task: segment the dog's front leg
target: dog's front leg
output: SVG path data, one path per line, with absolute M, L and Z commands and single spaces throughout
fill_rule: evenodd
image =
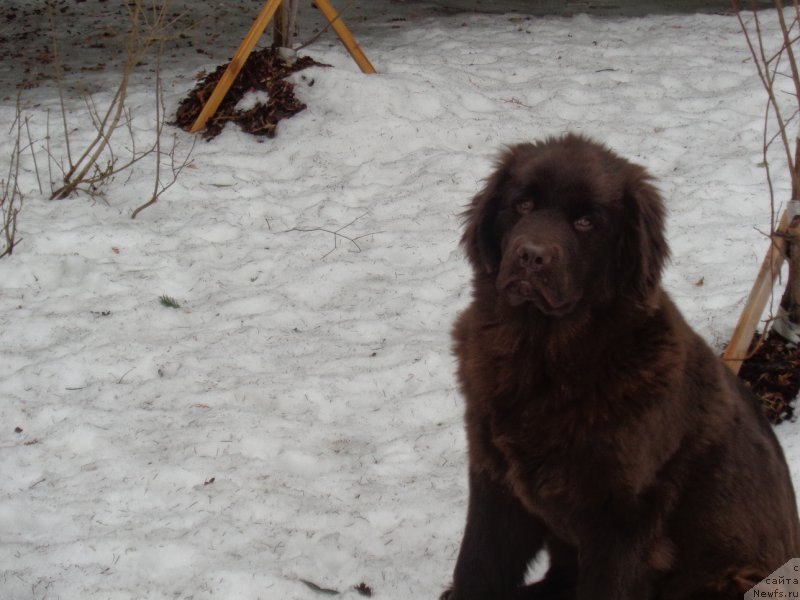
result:
M 647 600 L 651 597 L 653 572 L 645 560 L 646 552 L 645 544 L 636 539 L 609 532 L 607 537 L 592 542 L 581 547 L 579 555 L 579 576 L 577 600 Z
M 440 597 L 447 600 L 504 600 L 511 597 L 514 590 L 523 583 L 528 564 L 543 547 L 545 529 L 539 520 L 526 511 L 519 501 L 505 484 L 492 478 L 488 474 L 470 472 L 469 503 L 466 527 L 454 573 L 453 586 Z

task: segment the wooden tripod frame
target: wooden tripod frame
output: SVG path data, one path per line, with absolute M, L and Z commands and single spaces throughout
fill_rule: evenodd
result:
M 201 130 L 216 112 L 231 86 L 275 13 L 282 6 L 283 0 L 267 0 L 243 41 L 216 86 L 190 131 L 195 132 Z M 376 73 L 376 71 L 329 0 L 315 0 L 316 5 L 326 18 L 338 36 L 360 68 L 365 73 Z
M 785 258 L 787 245 L 786 238 L 792 226 L 790 222 L 788 212 L 784 212 L 775 234 L 771 237 L 770 246 L 731 339 L 723 356 L 724 362 L 734 374 L 738 374 L 742 364 L 747 357 L 751 341 L 771 294 Z

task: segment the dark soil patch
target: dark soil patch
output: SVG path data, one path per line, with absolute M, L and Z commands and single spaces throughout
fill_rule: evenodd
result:
M 299 57 L 292 61 L 285 60 L 275 48 L 267 48 L 251 53 L 214 116 L 209 119 L 202 135 L 207 141 L 217 136 L 227 122 L 235 122 L 246 132 L 259 136 L 275 137 L 277 122 L 290 117 L 305 109 L 306 105 L 296 98 L 293 84 L 285 79 L 290 74 L 312 66 L 326 66 L 308 57 Z M 177 111 L 175 124 L 187 131 L 191 128 L 228 65 L 224 64 L 203 78 L 180 104 Z M 265 91 L 269 100 L 265 103 L 260 102 L 248 110 L 237 110 L 236 106 L 245 94 L 251 91 Z M 313 79 L 308 83 L 313 86 Z
M 770 332 L 764 341 L 759 343 L 760 337 L 758 333 L 753 343 L 757 345 L 756 350 L 742 365 L 739 375 L 758 397 L 767 416 L 772 423 L 777 424 L 785 420 L 791 420 L 794 416 L 794 402 L 800 390 L 800 348 L 790 344 L 774 332 Z

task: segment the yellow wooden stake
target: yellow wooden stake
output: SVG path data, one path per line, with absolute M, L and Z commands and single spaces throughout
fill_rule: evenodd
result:
M 268 0 L 265 4 L 239 48 L 221 77 L 211 95 L 198 116 L 190 131 L 195 132 L 201 130 L 216 112 L 256 44 L 278 9 L 282 7 L 282 0 Z M 328 0 L 314 0 L 317 6 L 329 22 L 353 58 L 364 73 L 376 73 L 376 71 L 336 11 Z M 283 28 L 283 24 L 276 24 L 279 30 Z
M 278 8 L 282 4 L 282 0 L 268 0 L 265 4 L 218 83 L 195 122 L 190 131 L 197 132 L 205 126 L 208 119 L 214 115 L 244 64 Z
M 317 6 L 329 22 L 338 36 L 360 68 L 363 73 L 373 74 L 377 72 L 337 12 L 328 0 L 314 0 Z
M 786 239 L 781 234 L 787 232 L 789 225 L 788 212 L 785 211 L 779 224 L 776 235 L 772 237 L 770 246 L 731 339 L 723 356 L 725 363 L 734 374 L 738 374 L 742 364 L 746 358 L 752 339 L 767 303 L 772 293 L 776 279 L 780 273 L 782 264 L 786 256 Z

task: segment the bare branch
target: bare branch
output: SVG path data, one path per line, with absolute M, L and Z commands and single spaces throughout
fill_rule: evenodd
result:
M 144 0 L 125 0 L 124 5 L 130 20 L 131 28 L 125 43 L 125 58 L 121 73 L 121 79 L 112 98 L 101 115 L 91 95 L 83 99 L 95 132 L 94 138 L 88 143 L 79 157 L 75 161 L 68 152 L 68 166 L 64 171 L 62 185 L 52 192 L 51 199 L 63 199 L 77 191 L 87 191 L 92 194 L 98 185 L 131 166 L 152 152 L 161 155 L 159 133 L 152 147 L 140 153 L 136 147 L 136 137 L 133 132 L 131 112 L 126 105 L 128 87 L 133 71 L 144 55 L 156 46 L 159 56 L 163 41 L 171 37 L 168 32 L 184 15 L 169 16 L 170 1 L 152 2 L 147 9 Z M 111 141 L 115 133 L 122 128 L 127 128 L 131 142 L 131 160 L 122 161 Z M 66 109 L 62 98 L 61 103 L 62 119 L 65 124 L 65 135 L 69 145 L 69 137 L 66 125 Z M 157 103 L 161 103 L 160 92 L 157 92 Z M 50 25 L 55 32 L 54 20 Z M 160 133 L 161 124 L 156 126 Z M 161 176 L 157 172 L 156 181 Z
M 48 15 L 51 32 L 53 60 L 55 67 L 56 83 L 59 96 L 59 102 L 61 107 L 62 121 L 66 146 L 68 163 L 72 164 L 71 152 L 69 141 L 69 134 L 63 94 L 63 78 L 58 51 L 58 46 L 56 36 L 56 25 L 52 0 L 48 0 Z
M 361 247 L 356 241 L 368 236 L 382 233 L 384 232 L 373 232 L 353 237 L 340 233 L 368 214 L 364 213 L 346 224 L 334 230 L 322 227 L 306 228 L 300 228 L 296 227 L 286 230 L 280 233 L 299 232 L 324 232 L 334 236 L 334 247 L 320 258 L 324 259 L 338 248 L 338 239 L 341 238 L 351 243 L 356 248 L 356 252 L 361 252 Z
M 296 48 L 295 51 L 299 51 L 309 46 L 315 42 L 333 27 L 333 21 L 325 25 L 322 29 L 308 40 Z M 342 19 L 346 12 L 347 12 L 355 5 L 355 0 L 350 0 L 338 13 L 336 20 Z
M 2 245 L 0 245 L 0 258 L 11 255 L 15 247 L 22 240 L 17 238 L 17 220 L 23 200 L 23 196 L 18 183 L 19 179 L 22 129 L 23 122 L 21 117 L 19 97 L 18 97 L 15 123 L 16 127 L 16 133 L 15 142 L 12 148 L 7 175 L 5 179 L 0 181 L 0 228 L 2 232 Z
M 790 225 L 787 210 L 778 222 L 769 152 L 774 142 L 780 140 L 791 182 L 791 200 L 788 206 L 795 206 L 800 200 L 800 137 L 796 134 L 798 117 L 800 113 L 800 70 L 794 50 L 794 45 L 800 38 L 796 31 L 800 23 L 800 0 L 791 0 L 794 11 L 793 17 L 788 22 L 783 0 L 773 0 L 775 9 L 781 44 L 777 51 L 768 53 L 765 43 L 765 32 L 754 0 L 752 7 L 752 26 L 746 25 L 735 0 L 733 7 L 762 85 L 769 97 L 765 108 L 762 147 L 762 155 L 770 196 L 770 236 L 772 244 L 756 285 L 771 293 L 783 259 L 788 255 L 790 264 L 788 283 L 781 302 L 781 307 L 790 317 L 791 323 L 800 323 L 800 253 L 796 252 L 798 241 L 794 238 L 786 240 L 781 237 Z M 733 337 L 747 339 L 740 330 L 741 320 Z M 763 310 L 767 300 L 764 296 L 764 304 L 752 310 Z M 767 289 L 762 284 L 766 281 L 770 282 Z M 764 295 L 759 292 L 759 303 Z

